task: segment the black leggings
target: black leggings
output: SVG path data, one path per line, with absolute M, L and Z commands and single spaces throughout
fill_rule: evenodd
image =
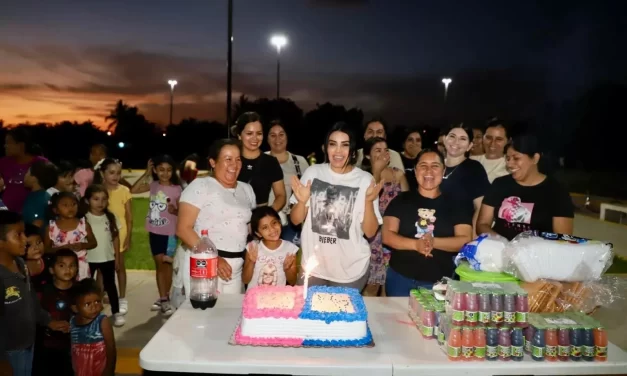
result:
M 107 293 L 109 300 L 111 306 L 112 314 L 116 314 L 119 313 L 119 300 L 117 288 L 115 282 L 115 277 L 116 273 L 115 268 L 115 261 L 107 261 L 109 262 L 95 263 L 89 263 L 90 270 L 92 275 L 93 276 L 97 270 L 102 274 L 103 279 L 104 289 Z

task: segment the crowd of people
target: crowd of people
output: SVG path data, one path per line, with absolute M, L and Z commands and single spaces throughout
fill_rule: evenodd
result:
M 258 114 L 250 112 L 239 116 L 232 129 L 234 138 L 214 141 L 207 154 L 211 173 L 200 176 L 196 167 L 202 157 L 193 154 L 179 165 L 166 154 L 148 160 L 145 173 L 132 185 L 121 176 L 122 164 L 109 156 L 103 144 L 92 147 L 87 165 L 79 166 L 64 162 L 54 164 L 43 157 L 23 128 L 10 129 L 5 138 L 5 157 L 0 159 L 1 212 L 0 217 L 0 369 L 16 375 L 113 375 L 115 364 L 115 340 L 112 327 L 124 325 L 127 311 L 125 253 L 131 248 L 133 231 L 132 194 L 149 193 L 150 201 L 144 225 L 155 265 L 158 299 L 148 308 L 169 317 L 190 292 L 189 257 L 205 230 L 218 250 L 219 293 L 240 294 L 252 286 L 302 285 L 302 265 L 314 257 L 319 265 L 311 271 L 309 285 L 350 286 L 369 296 L 408 296 L 410 289 L 431 286 L 441 278 L 454 276 L 454 255 L 478 234 L 491 233 L 511 239 L 522 231 L 535 230 L 572 234 L 574 213 L 569 194 L 552 177 L 544 175 L 537 167 L 542 155 L 537 139 L 529 133 L 510 138 L 507 124 L 495 118 L 480 130 L 456 124 L 441 135 L 435 148 L 424 148 L 421 129 L 407 129 L 400 153 L 389 148 L 385 120 L 378 118 L 365 123 L 361 137 L 344 122 L 333 124 L 324 141 L 325 162 L 309 165 L 305 158 L 288 152 L 288 134 L 280 121 L 269 122 L 266 132 Z M 112 318 L 103 315 L 103 304 L 110 304 Z M 270 148 L 265 154 L 261 149 L 265 137 Z

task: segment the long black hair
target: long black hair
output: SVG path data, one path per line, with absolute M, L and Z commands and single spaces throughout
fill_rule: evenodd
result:
M 152 159 L 154 167 L 152 173 L 151 171 L 153 181 L 159 182 L 158 175 L 154 171 L 158 166 L 165 163 L 171 166 L 172 170 L 172 174 L 169 182 L 173 185 L 181 185 L 181 180 L 178 174 L 177 168 L 177 164 L 171 156 L 164 154 L 165 155 L 160 155 Z
M 381 137 L 372 137 L 364 142 L 363 153 L 363 158 L 361 167 L 364 171 L 371 172 L 372 167 L 372 163 L 369 157 L 373 147 L 378 143 L 382 142 L 386 143 L 387 147 L 387 140 Z
M 80 211 L 84 216 L 89 210 L 89 201 L 94 194 L 99 193 L 105 193 L 108 200 L 109 194 L 107 190 L 104 186 L 97 184 L 92 184 L 87 188 L 83 197 L 80 203 Z M 119 235 L 119 232 L 116 217 L 108 208 L 104 208 L 104 212 L 109 222 L 109 229 L 113 238 Z
M 42 148 L 32 140 L 32 136 L 30 131 L 24 126 L 20 126 L 9 130 L 6 135 L 11 137 L 15 143 L 24 143 L 24 150 L 25 154 L 32 156 L 39 156 L 43 155 Z
M 121 163 L 119 160 L 112 158 L 106 158 L 96 167 L 98 168 L 94 168 L 94 176 L 93 183 L 98 184 L 102 184 L 103 182 L 103 177 L 102 175 L 110 165 L 115 164 L 120 164 L 121 167 Z
M 349 165 L 354 166 L 357 161 L 357 141 L 354 130 L 345 122 L 337 122 L 331 127 L 327 133 L 325 140 L 324 146 L 325 162 L 329 163 L 330 159 L 328 153 L 328 148 L 330 140 L 330 136 L 335 132 L 341 132 L 347 134 L 349 137 L 349 153 L 348 158 L 346 162 L 345 167 Z

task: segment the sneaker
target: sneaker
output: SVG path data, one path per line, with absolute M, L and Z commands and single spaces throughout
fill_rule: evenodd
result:
M 150 309 L 152 311 L 157 311 L 161 310 L 161 299 L 157 299 L 152 305 Z
M 118 313 L 113 316 L 113 325 L 116 327 L 120 327 L 126 324 L 125 317 L 120 313 Z
M 164 301 L 162 302 L 161 303 L 161 313 L 165 316 L 169 316 L 173 314 L 174 313 L 174 309 L 171 306 L 170 302 L 168 301 Z
M 119 301 L 119 313 L 122 315 L 126 315 L 128 311 L 128 303 L 127 299 L 123 298 L 120 298 Z

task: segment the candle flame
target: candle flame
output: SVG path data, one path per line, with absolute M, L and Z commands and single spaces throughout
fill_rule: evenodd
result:
M 307 260 L 305 266 L 305 270 L 306 274 L 309 274 L 313 269 L 319 265 L 317 258 L 316 259 L 315 255 L 311 255 Z

